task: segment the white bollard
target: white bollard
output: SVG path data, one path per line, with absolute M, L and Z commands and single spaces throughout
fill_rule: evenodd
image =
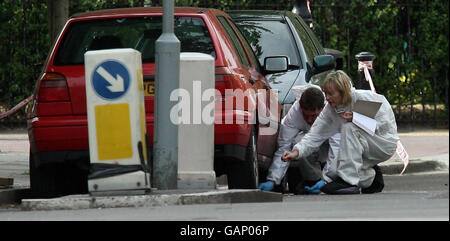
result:
M 181 99 L 178 105 L 180 112 L 178 112 L 180 117 L 179 121 L 178 182 L 178 189 L 216 189 L 216 176 L 214 170 L 214 106 L 215 72 L 214 58 L 210 55 L 199 53 L 180 53 L 180 88 L 182 92 L 188 94 L 189 101 L 183 98 L 180 92 Z M 190 108 L 183 108 L 188 106 L 181 102 L 188 104 L 186 101 L 190 102 Z
M 141 53 L 133 49 L 111 49 L 111 50 L 86 51 L 85 58 L 86 91 L 91 169 L 88 182 L 88 188 L 91 193 L 120 192 L 130 193 L 132 190 L 137 193 L 148 192 L 150 188 L 150 184 L 147 163 L 145 115 Z

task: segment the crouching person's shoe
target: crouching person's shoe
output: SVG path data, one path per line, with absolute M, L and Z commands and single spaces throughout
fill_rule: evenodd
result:
M 315 185 L 320 180 L 317 180 L 313 181 L 302 181 L 298 184 L 297 185 L 294 190 L 294 195 L 306 195 L 311 193 L 307 191 L 306 188 L 307 187 Z M 314 193 L 317 194 L 319 193 Z M 320 191 L 319 192 L 320 194 Z
M 384 181 L 382 173 L 380 168 L 377 165 L 372 168 L 376 171 L 375 177 L 372 184 L 367 188 L 362 188 L 361 191 L 364 194 L 368 194 L 377 193 L 382 191 L 384 187 Z
M 358 186 L 348 184 L 348 183 L 343 180 L 339 177 L 334 181 L 324 185 L 320 190 L 320 191 L 325 193 L 328 194 L 360 194 L 360 190 Z

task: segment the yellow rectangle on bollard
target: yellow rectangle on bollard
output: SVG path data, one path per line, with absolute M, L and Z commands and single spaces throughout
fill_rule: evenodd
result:
M 143 145 L 143 151 L 144 159 L 147 160 L 148 160 L 147 153 L 147 145 L 146 132 L 146 128 L 145 111 L 145 107 L 142 103 L 140 106 L 140 116 L 141 134 L 141 138 Z
M 123 103 L 119 104 L 115 104 L 99 105 L 95 106 L 96 127 L 97 137 L 98 159 L 101 160 L 106 160 L 128 158 L 132 158 L 131 130 L 129 104 L 127 103 Z

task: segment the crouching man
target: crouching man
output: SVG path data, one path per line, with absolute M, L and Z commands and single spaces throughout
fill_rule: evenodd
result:
M 334 161 L 338 154 L 340 134 L 333 135 L 328 141 L 317 147 L 307 156 L 301 157 L 302 161 L 288 163 L 281 160 L 283 153 L 291 150 L 296 143 L 300 142 L 310 129 L 314 122 L 321 112 L 325 104 L 325 98 L 323 93 L 318 86 L 313 87 L 311 86 L 302 93 L 299 100 L 295 102 L 286 115 L 282 120 L 278 140 L 278 148 L 274 155 L 273 160 L 268 172 L 267 181 L 259 185 L 259 189 L 266 191 L 270 191 L 274 189 L 276 185 L 280 185 L 281 181 L 287 173 L 289 191 L 295 194 L 302 194 L 313 193 L 309 189 L 305 190 L 305 186 L 312 186 L 321 180 L 331 182 L 336 176 L 336 162 Z M 322 165 L 324 167 L 322 172 Z

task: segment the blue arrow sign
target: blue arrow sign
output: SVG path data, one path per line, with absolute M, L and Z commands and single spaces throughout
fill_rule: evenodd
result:
M 113 60 L 108 60 L 99 64 L 94 70 L 92 76 L 92 81 L 93 87 L 96 93 L 103 98 L 112 100 L 119 98 L 124 95 L 127 91 L 129 87 L 130 83 L 130 75 L 126 67 L 121 63 L 117 61 Z

